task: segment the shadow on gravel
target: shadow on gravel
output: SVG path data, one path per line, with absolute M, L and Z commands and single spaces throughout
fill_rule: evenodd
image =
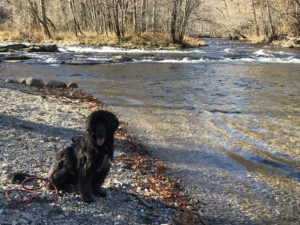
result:
M 72 137 L 80 134 L 80 132 L 76 130 L 67 128 L 49 125 L 46 124 L 33 122 L 20 119 L 13 116 L 11 116 L 0 114 L 0 124 L 1 130 L 10 129 L 12 128 L 25 130 L 28 132 L 33 132 L 41 134 L 47 136 L 52 136 L 64 138 L 68 137 Z

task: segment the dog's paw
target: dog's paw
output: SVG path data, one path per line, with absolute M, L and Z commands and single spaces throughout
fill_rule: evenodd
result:
M 95 202 L 96 199 L 95 198 L 93 195 L 82 195 L 81 193 L 81 197 L 82 201 L 87 202 L 85 203 L 90 203 Z
M 108 194 L 107 193 L 106 189 L 102 187 L 101 187 L 96 190 L 94 190 L 94 194 L 98 197 L 107 197 Z

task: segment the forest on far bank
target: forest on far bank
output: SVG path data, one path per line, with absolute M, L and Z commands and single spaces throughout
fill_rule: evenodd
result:
M 39 41 L 48 40 L 71 42 L 76 40 L 83 41 L 87 44 L 112 44 L 127 41 L 138 45 L 150 44 L 157 47 L 184 43 L 185 39 L 189 42 L 193 42 L 193 38 L 187 39 L 185 37 L 230 37 L 234 39 L 244 39 L 270 42 L 277 39 L 300 36 L 300 0 L 170 0 L 43 0 L 0 0 L 0 40 L 9 40 Z

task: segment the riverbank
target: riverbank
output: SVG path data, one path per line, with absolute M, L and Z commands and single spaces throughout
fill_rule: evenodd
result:
M 109 110 L 109 107 L 98 101 L 93 97 L 75 89 L 65 89 L 37 88 L 15 83 L 6 83 L 0 79 L 0 102 L 1 106 L 0 113 L 0 144 L 3 149 L 0 156 L 1 166 L 0 178 L 1 182 L 0 190 L 1 194 L 0 203 L 1 207 L 0 214 L 0 221 L 6 224 L 121 224 L 205 224 L 200 217 L 198 203 L 193 202 L 178 182 L 168 176 L 168 171 L 163 162 L 152 158 L 135 137 L 128 133 L 126 124 L 122 123 L 116 135 L 116 156 L 112 171 L 105 184 L 110 195 L 106 198 L 102 198 L 91 204 L 81 203 L 77 194 L 64 194 L 56 202 L 46 203 L 35 201 L 25 206 L 13 204 L 9 199 L 3 197 L 4 192 L 20 187 L 11 183 L 8 176 L 13 172 L 22 171 L 45 177 L 55 154 L 66 146 L 70 144 L 70 137 L 83 132 L 86 117 L 92 111 L 99 108 Z M 43 190 L 42 197 L 49 197 L 49 190 Z
M 255 44 L 264 45 L 267 47 L 271 47 L 288 48 L 300 48 L 300 37 L 284 37 L 280 38 L 270 41 L 265 38 L 267 37 L 261 36 L 249 36 L 245 39 L 241 41 L 246 41 L 252 44 Z
M 5 31 L 0 31 L 0 41 L 5 42 L 18 42 L 22 43 L 26 42 L 31 43 L 59 44 L 70 45 L 82 45 L 99 47 L 102 46 L 118 47 L 126 49 L 152 49 L 175 50 L 189 48 L 196 48 L 201 47 L 206 45 L 205 41 L 195 37 L 188 36 L 186 35 L 184 39 L 182 44 L 174 44 L 170 43 L 168 34 L 164 33 L 143 33 L 139 35 L 133 34 L 129 34 L 127 35 L 119 41 L 115 35 L 111 34 L 103 35 L 105 34 L 87 33 L 76 37 L 73 33 L 63 32 L 65 33 L 58 33 L 51 39 L 45 38 L 43 34 L 39 33 L 35 33 L 29 36 L 19 32 L 15 31 L 7 31 L 3 30 Z

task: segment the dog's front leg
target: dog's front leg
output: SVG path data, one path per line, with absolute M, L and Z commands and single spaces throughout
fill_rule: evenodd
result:
M 81 168 L 79 173 L 78 176 L 78 185 L 81 198 L 84 202 L 90 203 L 95 201 L 95 198 L 92 192 L 92 187 L 93 173 L 91 168 Z

